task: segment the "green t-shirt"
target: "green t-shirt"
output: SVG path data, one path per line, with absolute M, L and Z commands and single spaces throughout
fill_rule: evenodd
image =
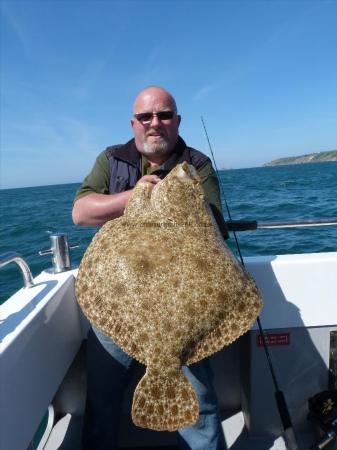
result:
M 74 201 L 92 193 L 109 194 L 109 186 L 111 174 L 111 169 L 106 151 L 104 151 L 99 154 L 91 171 L 85 178 L 82 184 L 76 193 Z M 228 235 L 222 213 L 218 180 L 215 172 L 210 161 L 206 161 L 197 171 L 201 179 L 202 185 L 206 199 L 210 206 L 223 236 L 226 239 Z M 142 154 L 142 162 L 141 166 L 142 170 L 142 176 L 154 173 L 160 166 L 150 166 L 145 157 Z

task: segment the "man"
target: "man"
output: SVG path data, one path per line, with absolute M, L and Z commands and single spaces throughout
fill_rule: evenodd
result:
M 227 234 L 222 217 L 218 183 L 210 159 L 198 151 L 188 147 L 178 134 L 181 118 L 178 114 L 175 100 L 166 90 L 159 87 L 151 86 L 141 91 L 135 99 L 131 123 L 135 138 L 123 145 L 109 147 L 99 155 L 91 172 L 86 178 L 76 195 L 72 214 L 74 223 L 80 225 L 102 225 L 107 221 L 121 216 L 134 187 L 137 183 L 150 183 L 154 186 L 178 163 L 186 161 L 196 168 L 201 178 L 206 197 L 219 223 L 220 228 L 225 238 Z M 119 420 L 124 390 L 129 378 L 131 367 L 135 366 L 135 362 L 110 339 L 93 326 L 88 335 L 87 350 L 87 364 L 88 384 L 83 436 L 83 449 L 88 450 L 111 450 L 117 448 Z M 219 450 L 224 448 L 224 441 L 217 409 L 217 399 L 211 382 L 212 375 L 208 359 L 183 369 L 196 390 L 200 405 L 200 418 L 194 427 L 179 430 L 179 444 L 181 449 L 202 450 Z

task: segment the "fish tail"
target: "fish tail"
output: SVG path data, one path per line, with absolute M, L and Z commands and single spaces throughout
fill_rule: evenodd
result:
M 134 424 L 140 427 L 147 428 L 159 431 L 175 431 L 180 428 L 190 427 L 195 424 L 199 416 L 199 407 L 197 397 L 193 387 L 184 375 L 181 369 L 167 373 L 161 374 L 155 369 L 148 368 L 144 376 L 140 381 L 135 390 L 132 408 L 132 417 Z

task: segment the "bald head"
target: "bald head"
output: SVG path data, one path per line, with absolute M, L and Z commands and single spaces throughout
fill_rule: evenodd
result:
M 177 108 L 175 100 L 169 92 L 163 88 L 155 86 L 149 86 L 138 93 L 135 99 L 133 107 L 133 113 L 145 112 L 139 109 L 143 109 L 146 104 L 151 104 L 152 107 L 155 103 L 164 102 L 166 103 L 170 110 L 177 112 Z
M 142 90 L 137 96 L 134 102 L 133 109 L 133 116 L 131 123 L 134 133 L 136 146 L 139 152 L 146 156 L 150 162 L 157 164 L 162 164 L 174 149 L 178 139 L 178 130 L 180 122 L 180 117 L 177 113 L 176 103 L 172 95 L 163 88 L 155 86 L 151 86 Z M 148 113 L 151 119 L 145 120 L 136 116 L 143 113 Z M 158 115 L 159 112 L 172 112 L 169 118 Z

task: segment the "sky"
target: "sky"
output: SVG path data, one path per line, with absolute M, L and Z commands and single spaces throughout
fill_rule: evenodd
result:
M 0 72 L 1 106 L 1 188 L 8 188 L 80 182 L 90 170 L 98 154 L 109 145 L 124 143 L 132 137 L 130 122 L 133 101 L 138 91 L 149 85 L 163 86 L 175 96 L 182 119 L 180 134 L 189 145 L 210 154 L 200 116 L 203 116 L 218 167 L 230 169 L 259 166 L 276 158 L 337 149 L 337 0 L 221 0 L 144 0 L 106 1 L 64 0 L 0 1 L 1 37 L 1 67 Z

